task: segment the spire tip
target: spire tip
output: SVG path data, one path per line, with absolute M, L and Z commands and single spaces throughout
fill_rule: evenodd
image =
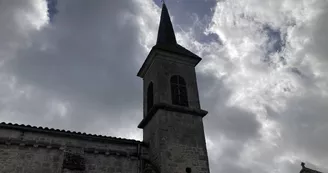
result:
M 158 32 L 157 43 L 155 44 L 177 44 L 175 36 L 174 31 L 170 17 L 169 13 L 164 0 L 162 0 L 163 4 L 162 5 L 162 10 L 161 15 L 159 28 Z

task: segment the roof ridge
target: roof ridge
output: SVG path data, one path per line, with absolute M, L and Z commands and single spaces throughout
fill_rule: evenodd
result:
M 138 143 L 143 143 L 143 142 L 138 140 L 132 139 L 123 138 L 111 136 L 101 135 L 87 133 L 83 132 L 73 131 L 62 129 L 58 129 L 46 127 L 38 126 L 40 127 L 35 126 L 22 124 L 12 123 L 0 122 L 0 128 L 10 128 L 23 130 L 27 130 L 43 132 L 51 132 L 59 134 L 63 134 L 72 135 L 78 137 L 86 137 L 91 138 L 89 137 L 95 138 L 111 140 L 115 140 L 115 141 L 119 142 L 119 140 L 127 142 Z

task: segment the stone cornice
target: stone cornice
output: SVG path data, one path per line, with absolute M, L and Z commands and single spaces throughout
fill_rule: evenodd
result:
M 175 105 L 164 103 L 156 103 L 158 104 L 154 104 L 152 108 L 150 110 L 145 118 L 139 123 L 138 128 L 144 128 L 156 113 L 159 109 L 163 109 L 163 110 L 176 112 L 185 113 L 197 116 L 204 117 L 208 112 L 204 110 L 200 109 L 197 109 L 186 107 Z
M 143 78 L 154 60 L 156 56 L 162 55 L 166 56 L 171 59 L 181 63 L 189 64 L 195 67 L 202 59 L 188 50 L 181 46 L 177 44 L 178 45 L 157 45 L 153 46 L 150 52 L 139 70 L 137 74 L 137 76 Z

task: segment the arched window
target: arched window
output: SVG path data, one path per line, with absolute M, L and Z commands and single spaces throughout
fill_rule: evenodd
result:
M 185 80 L 180 76 L 176 75 L 173 75 L 170 80 L 171 86 L 171 90 L 172 104 L 183 106 L 189 107 L 188 106 L 188 102 L 187 89 Z
M 148 113 L 151 108 L 152 108 L 153 104 L 153 84 L 151 81 L 150 83 L 147 90 L 147 111 Z

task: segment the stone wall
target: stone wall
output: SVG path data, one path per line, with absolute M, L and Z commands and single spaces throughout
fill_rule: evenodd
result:
M 209 167 L 208 158 L 203 127 L 202 117 L 193 115 L 163 110 L 158 110 L 153 117 L 145 127 L 144 132 L 144 140 L 149 142 L 149 156 L 155 165 L 164 173 L 176 173 L 185 172 L 186 168 L 191 168 L 192 172 L 203 173 L 209 173 Z
M 0 172 L 3 173 L 61 173 L 61 167 L 63 158 L 62 153 L 55 149 L 28 147 L 16 145 L 0 145 Z
M 185 79 L 187 86 L 187 91 L 188 97 L 189 107 L 192 108 L 200 109 L 199 97 L 195 67 L 187 63 L 188 59 L 184 59 L 183 62 L 175 62 L 174 60 L 178 61 L 182 57 L 166 52 L 161 52 L 156 55 L 156 57 L 151 60 L 152 62 L 143 79 L 143 102 L 144 118 L 147 114 L 147 89 L 150 82 L 153 82 L 154 92 L 154 104 L 159 103 L 165 103 L 172 104 L 171 94 L 170 79 L 173 75 L 179 75 Z
M 209 166 L 205 138 L 204 130 L 203 126 L 202 117 L 183 113 L 160 110 L 157 116 L 160 116 L 161 132 L 160 136 L 165 138 L 168 140 L 160 140 L 160 145 L 163 146 L 162 150 L 163 154 L 162 154 L 163 166 L 162 170 L 166 170 L 166 172 L 180 172 L 185 171 L 186 168 L 191 168 L 192 172 L 203 173 L 209 173 Z
M 40 132 L 32 131 L 37 129 L 29 127 L 25 129 L 5 128 L 0 126 L 0 173 L 139 173 L 142 163 L 141 158 L 147 155 L 147 148 L 139 141 L 114 139 L 103 137 L 97 139 L 94 135 L 87 138 L 82 137 L 77 134 L 72 134 L 65 132 L 67 135 L 52 133 L 56 131 L 40 129 Z M 16 124 L 11 127 L 18 127 Z
M 149 143 L 149 156 L 154 164 L 158 167 L 161 173 L 185 173 L 187 168 L 193 170 L 190 172 L 205 173 L 209 173 L 209 165 L 202 119 L 207 113 L 207 111 L 202 110 L 200 106 L 195 68 L 196 63 L 194 59 L 163 51 L 158 51 L 151 56 L 147 58 L 149 66 L 143 78 L 144 82 L 144 118 L 138 127 L 143 128 L 143 138 L 145 142 Z M 170 80 L 173 75 L 178 75 L 184 78 L 187 88 L 188 101 L 189 105 L 188 107 L 177 106 L 172 104 Z M 147 89 L 150 82 L 153 82 L 154 90 L 154 104 L 151 109 L 147 113 Z

